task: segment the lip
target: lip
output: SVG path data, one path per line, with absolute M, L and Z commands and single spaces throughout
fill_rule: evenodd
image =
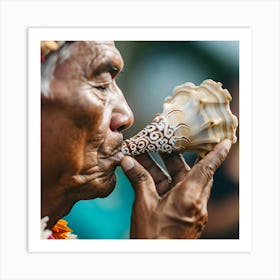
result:
M 116 162 L 119 163 L 124 156 L 125 155 L 121 152 L 117 152 L 117 153 L 111 156 L 110 159 L 111 159 Z
M 120 162 L 124 155 L 122 152 L 118 152 L 112 155 L 101 158 L 99 158 L 99 159 L 107 161 L 108 159 L 111 162 L 107 167 L 108 170 L 112 168 L 113 167 L 114 169 L 116 165 L 120 165 Z M 88 175 L 93 174 L 96 170 L 96 166 L 89 168 L 80 172 L 80 174 L 84 175 Z

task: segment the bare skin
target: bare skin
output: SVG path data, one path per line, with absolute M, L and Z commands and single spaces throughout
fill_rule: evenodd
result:
M 123 65 L 122 57 L 112 42 L 72 42 L 64 54 L 64 59 L 56 63 L 50 86 L 49 94 L 42 94 L 41 104 L 41 154 L 42 158 L 41 171 L 42 178 L 41 187 L 41 217 L 49 216 L 48 228 L 52 228 L 55 223 L 69 212 L 75 203 L 81 200 L 108 196 L 115 187 L 116 179 L 114 172 L 117 165 L 121 164 L 135 191 L 136 195 L 132 213 L 131 228 L 131 238 L 198 238 L 207 221 L 207 204 L 211 190 L 213 174 L 226 157 L 230 148 L 230 141 L 225 141 L 217 145 L 214 151 L 198 162 L 191 170 L 180 155 L 174 154 L 168 156 L 162 155 L 169 174 L 163 171 L 147 154 L 140 156 L 135 159 L 128 156 L 123 156 L 120 151 L 123 138 L 122 131 L 133 124 L 133 115 L 121 91 L 118 87 L 115 80 Z
M 194 239 L 199 238 L 207 222 L 208 217 L 207 208 L 207 204 L 210 194 L 213 181 L 213 175 L 216 170 L 225 159 L 231 147 L 231 141 L 225 140 L 217 145 L 213 151 L 209 153 L 206 157 L 196 163 L 192 169 L 186 164 L 181 155 L 175 154 L 162 156 L 165 164 L 170 175 L 167 175 L 147 154 L 137 157 L 138 162 L 131 157 L 127 156 L 122 159 L 121 164 L 124 171 L 130 180 L 134 188 L 136 195 L 132 214 L 130 238 L 152 238 L 156 239 L 175 238 L 181 238 Z
M 62 63 L 57 63 L 54 73 L 54 77 L 51 83 L 49 97 L 42 96 L 41 120 L 42 134 L 42 202 L 41 217 L 49 216 L 50 220 L 47 227 L 51 228 L 57 220 L 67 214 L 75 203 L 82 199 L 90 199 L 98 197 L 104 197 L 110 194 L 114 188 L 116 180 L 114 172 L 116 167 L 119 163 L 119 153 L 123 137 L 121 131 L 133 124 L 133 115 L 121 91 L 116 84 L 115 79 L 118 73 L 122 70 L 123 64 L 122 58 L 112 42 L 73 42 L 69 48 L 69 57 Z

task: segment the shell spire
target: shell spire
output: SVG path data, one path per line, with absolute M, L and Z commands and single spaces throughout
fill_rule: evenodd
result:
M 164 101 L 162 113 L 155 115 L 151 123 L 134 136 L 124 141 L 122 147 L 122 153 L 133 156 L 148 152 L 158 152 L 167 153 L 176 152 L 181 153 L 187 151 L 193 152 L 202 157 L 214 148 L 215 145 L 225 139 L 230 139 L 233 144 L 237 139 L 235 134 L 238 123 L 236 116 L 233 115 L 230 109 L 229 104 L 232 98 L 228 90 L 222 88 L 222 84 L 209 79 L 204 81 L 201 85 L 197 86 L 191 83 L 186 83 L 174 88 L 172 96 L 168 96 Z

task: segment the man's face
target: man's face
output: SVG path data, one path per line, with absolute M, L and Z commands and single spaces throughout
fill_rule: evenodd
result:
M 120 131 L 130 126 L 133 122 L 133 115 L 115 81 L 117 74 L 122 70 L 123 64 L 121 56 L 112 42 L 74 42 L 63 52 L 63 59 L 61 63 L 57 62 L 53 74 L 53 78 L 50 85 L 50 94 L 46 97 L 42 95 L 41 121 L 42 133 L 42 192 L 55 191 L 55 189 L 63 189 L 77 200 L 107 196 L 114 188 L 116 179 L 114 173 L 115 167 L 119 164 L 121 143 L 123 138 Z

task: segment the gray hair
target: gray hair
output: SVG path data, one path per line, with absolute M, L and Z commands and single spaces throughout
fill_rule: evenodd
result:
M 41 95 L 43 95 L 46 97 L 50 97 L 50 88 L 51 82 L 53 78 L 53 74 L 57 63 L 63 63 L 71 54 L 71 49 L 70 47 L 72 42 L 66 42 L 56 51 L 51 53 L 47 56 L 45 61 L 41 63 Z

